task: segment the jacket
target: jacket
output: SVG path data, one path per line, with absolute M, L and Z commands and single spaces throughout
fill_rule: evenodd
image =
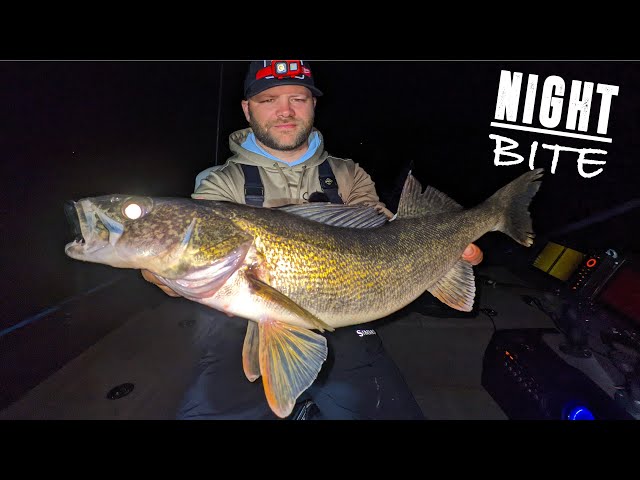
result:
M 246 203 L 244 193 L 244 174 L 239 164 L 257 165 L 264 188 L 264 207 L 276 207 L 284 205 L 306 203 L 313 192 L 322 192 L 319 180 L 318 166 L 327 159 L 337 180 L 339 196 L 345 204 L 364 204 L 380 207 L 390 218 L 392 214 L 379 199 L 375 189 L 375 184 L 368 173 L 352 160 L 334 157 L 325 152 L 323 138 L 318 130 L 320 144 L 313 156 L 300 164 L 293 166 L 267 158 L 244 149 L 241 145 L 252 130 L 247 128 L 232 133 L 229 137 L 229 146 L 234 155 L 221 167 L 213 170 L 200 182 L 191 196 L 195 199 L 203 199 Z

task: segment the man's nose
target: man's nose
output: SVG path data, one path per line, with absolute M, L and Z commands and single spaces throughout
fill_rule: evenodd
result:
M 294 115 L 295 113 L 291 107 L 291 103 L 287 100 L 283 100 L 285 101 L 278 101 L 276 112 L 277 116 L 282 117 L 288 117 Z

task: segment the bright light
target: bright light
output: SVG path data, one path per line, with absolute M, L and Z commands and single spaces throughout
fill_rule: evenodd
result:
M 577 406 L 570 409 L 567 415 L 567 420 L 595 420 L 595 418 L 591 411 L 585 407 L 581 406 Z
M 128 205 L 124 208 L 124 213 L 127 217 L 128 218 L 133 220 L 139 218 L 142 214 L 142 210 L 141 208 L 138 204 L 132 203 Z

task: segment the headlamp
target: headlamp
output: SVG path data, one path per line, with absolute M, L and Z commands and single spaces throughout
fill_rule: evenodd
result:
M 256 74 L 256 80 L 267 77 L 272 76 L 278 79 L 282 79 L 286 77 L 294 78 L 300 76 L 307 76 L 311 77 L 310 69 L 303 66 L 301 60 L 272 60 L 271 64 L 259 70 Z

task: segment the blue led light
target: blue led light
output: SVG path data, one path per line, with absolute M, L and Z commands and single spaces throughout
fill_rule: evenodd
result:
M 570 409 L 567 414 L 566 418 L 569 420 L 595 420 L 593 413 L 587 408 L 583 406 L 575 406 Z

